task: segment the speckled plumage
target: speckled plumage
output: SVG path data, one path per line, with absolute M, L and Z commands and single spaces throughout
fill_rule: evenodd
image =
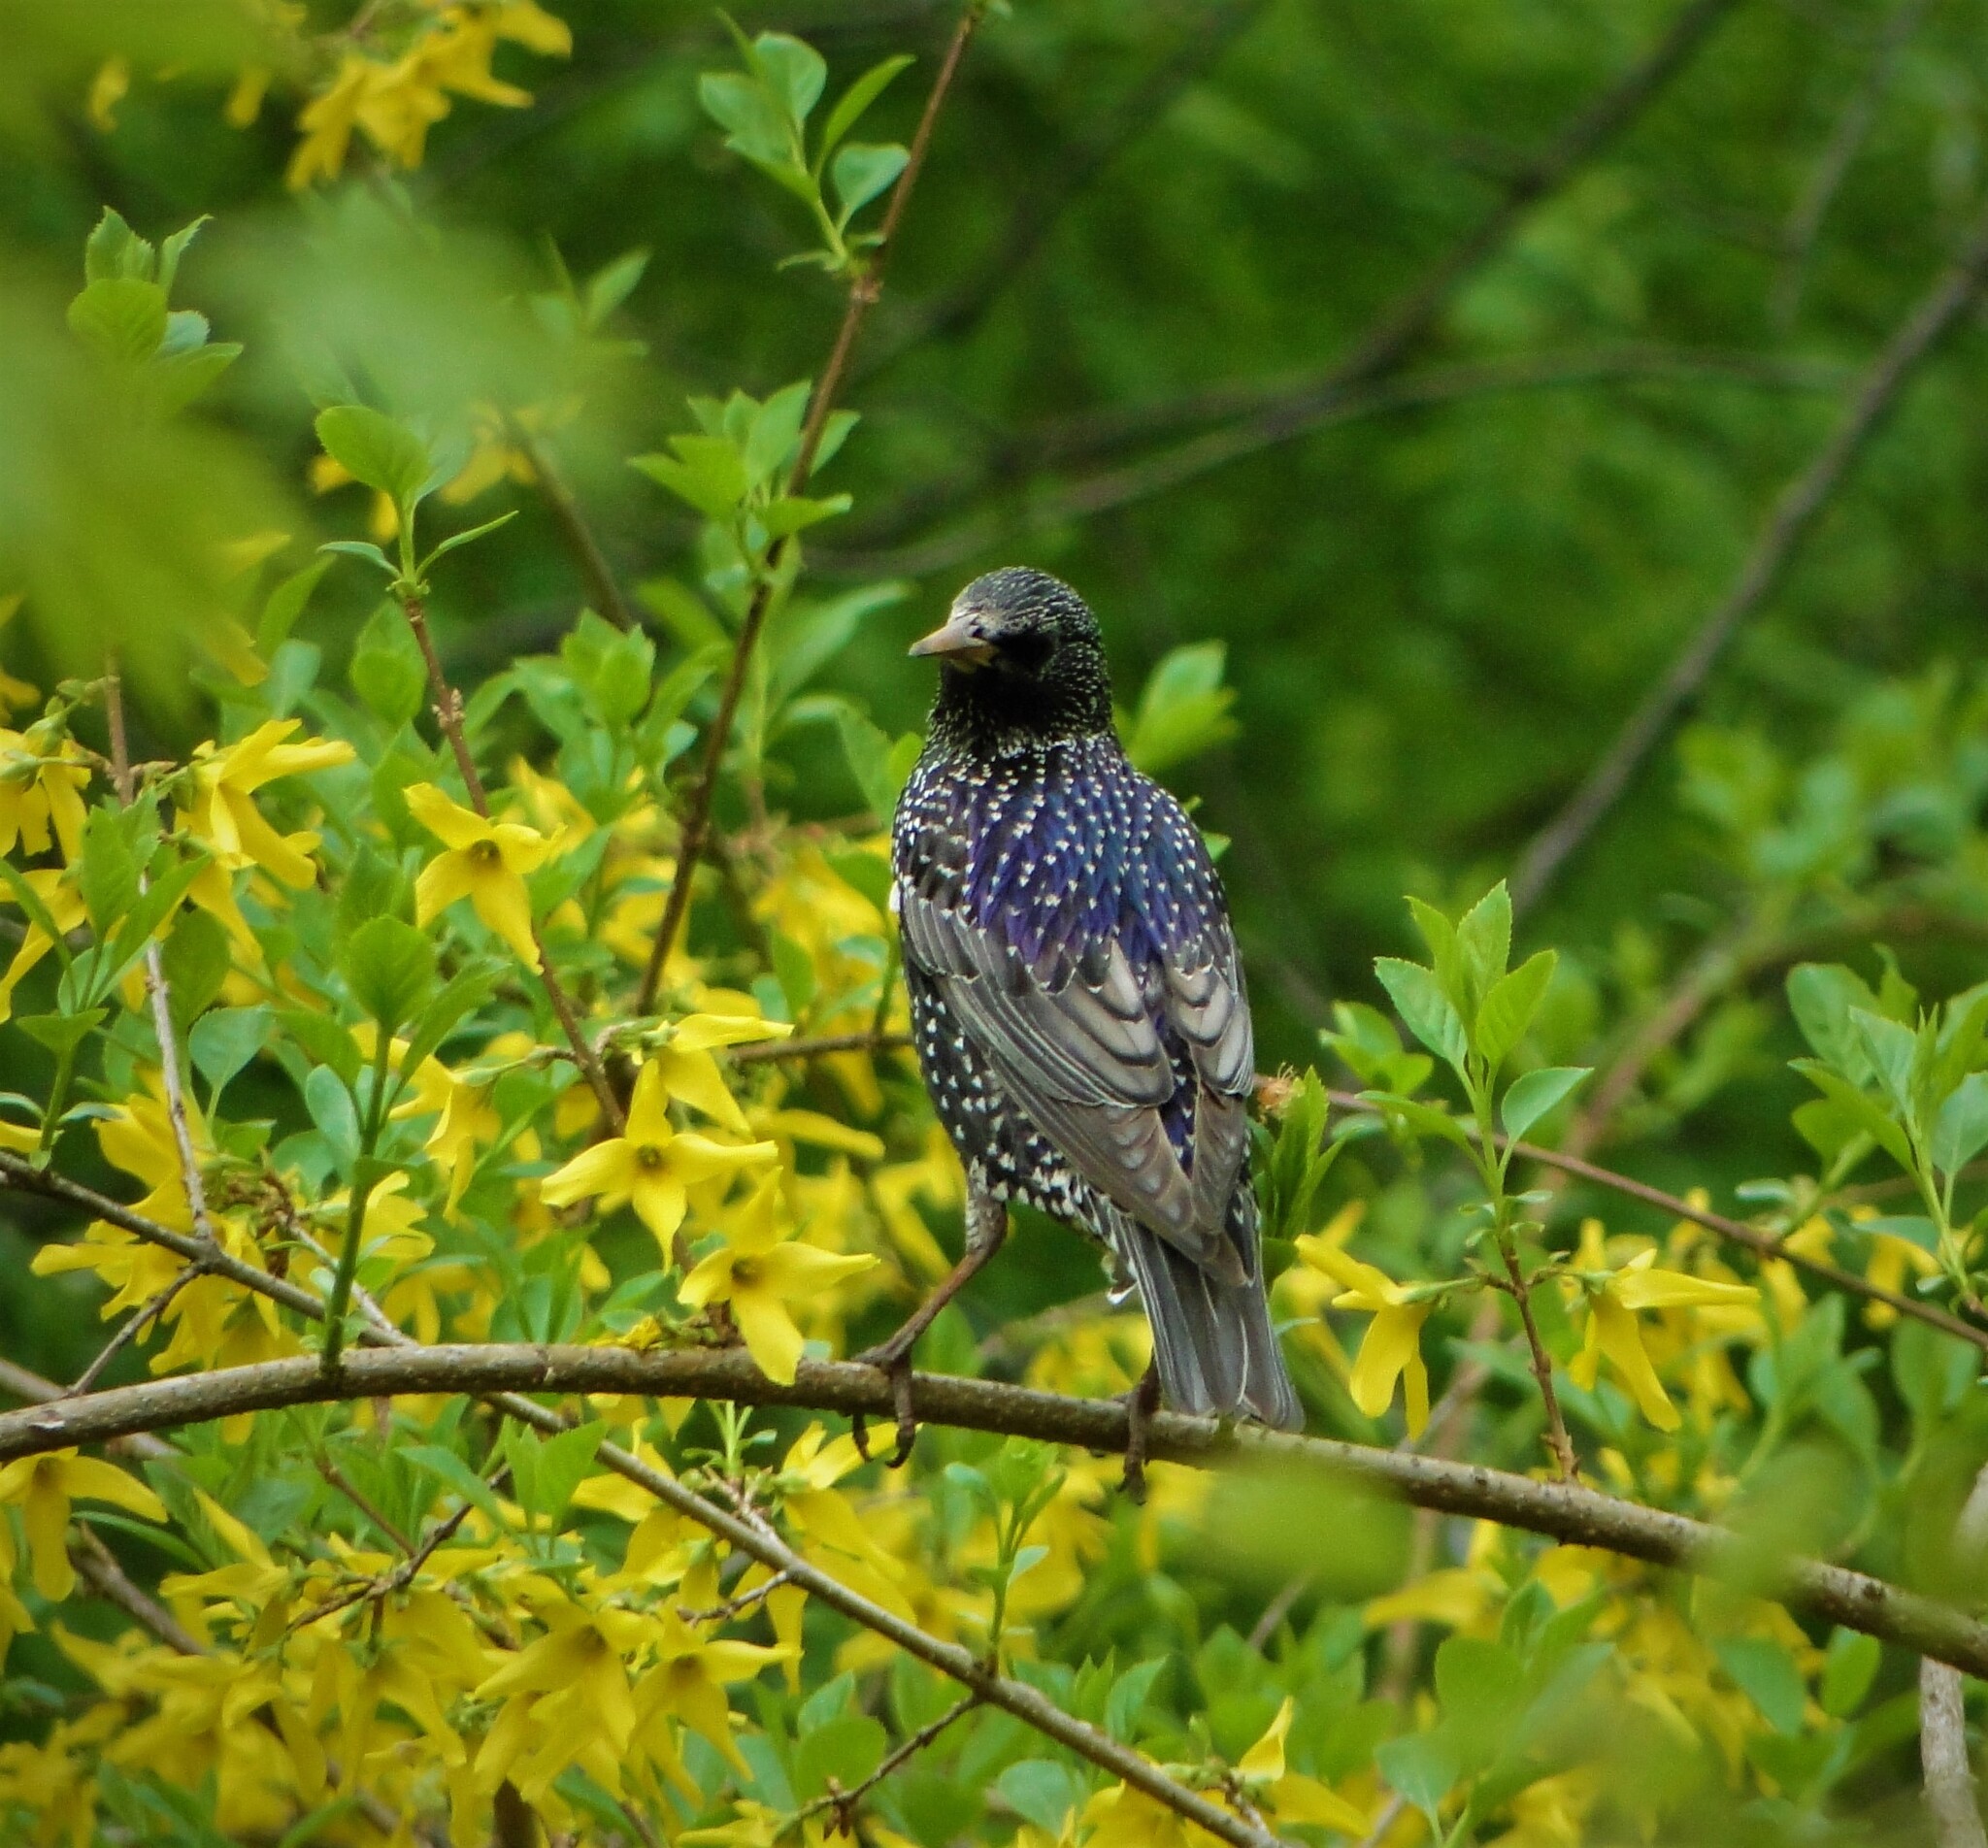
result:
M 1244 983 L 1218 880 L 1200 836 L 1173 797 L 1131 766 L 1112 728 L 1110 687 L 1095 619 L 1072 590 L 1040 573 L 1009 570 L 976 580 L 957 599 L 947 645 L 922 644 L 946 658 L 927 746 L 901 797 L 893 832 L 896 889 L 917 1053 L 937 1111 L 979 1192 L 1042 1208 L 1103 1243 L 1120 1282 L 1137 1289 L 1154 1330 L 1163 1392 L 1180 1409 L 1244 1412 L 1285 1426 L 1300 1416 L 1269 1322 L 1259 1268 L 1244 1107 L 1253 1069 Z

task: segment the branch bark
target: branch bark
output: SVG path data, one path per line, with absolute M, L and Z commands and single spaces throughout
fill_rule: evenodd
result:
M 1524 850 L 1508 883 L 1514 908 L 1523 909 L 1536 902 L 1619 797 L 1687 702 L 1697 693 L 1731 638 L 1776 587 L 1791 558 L 1878 427 L 1895 406 L 1906 382 L 1974 296 L 1988 271 L 1988 210 L 1983 210 L 1957 257 L 1908 313 L 1874 358 L 1834 434 L 1809 464 L 1783 488 L 1734 583 L 1633 713 L 1576 791 Z
M 835 1414 L 893 1415 L 892 1382 L 868 1365 L 804 1361 L 792 1386 L 768 1381 L 742 1348 L 639 1352 L 627 1348 L 487 1343 L 425 1346 L 410 1343 L 350 1353 L 334 1380 L 311 1355 L 136 1384 L 0 1415 L 0 1461 L 278 1406 L 439 1393 L 475 1394 L 544 1430 L 565 1429 L 560 1414 L 521 1394 L 626 1394 L 796 1406 Z M 1738 1580 L 1805 1617 L 1856 1629 L 1976 1675 L 1988 1675 L 1988 1628 L 1963 1612 L 1864 1573 L 1811 1560 L 1767 1558 L 1733 1532 L 1581 1487 L 1336 1439 L 1288 1436 L 1164 1411 L 1152 1416 L 1150 1457 L 1202 1468 L 1239 1463 L 1325 1469 L 1355 1490 L 1503 1525 L 1715 1579 Z M 1129 1437 L 1123 1400 L 1083 1401 L 982 1379 L 914 1374 L 911 1393 L 917 1421 L 1122 1453 Z M 601 1446 L 608 1466 L 725 1536 L 729 1542 L 850 1614 L 852 1595 L 784 1547 L 612 1445 Z M 1029 1719 L 966 1650 L 953 1650 L 867 1606 L 860 1619 L 990 1700 Z
M 830 413 L 847 373 L 860 330 L 881 292 L 884 275 L 907 207 L 925 161 L 939 115 L 985 8 L 986 0 L 967 0 L 933 83 L 869 260 L 851 280 L 846 305 L 828 361 L 811 399 L 786 491 L 798 495 L 811 476 Z M 687 914 L 697 864 L 705 848 L 716 786 L 752 657 L 792 545 L 785 535 L 774 544 L 742 623 L 727 678 L 708 733 L 704 758 L 683 817 L 674 875 L 634 1007 L 637 1016 L 651 1012 L 671 949 Z

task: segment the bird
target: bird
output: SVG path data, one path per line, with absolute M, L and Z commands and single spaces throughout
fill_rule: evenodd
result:
M 966 1250 L 960 1264 L 890 1340 L 863 1357 L 908 1382 L 910 1348 L 942 1307 L 1002 1244 L 1010 1203 L 1025 1204 L 1071 1225 L 1102 1246 L 1116 1302 L 1136 1295 L 1153 1333 L 1153 1365 L 1132 1402 L 1298 1429 L 1304 1419 L 1270 1319 L 1247 1157 L 1254 1045 L 1243 973 L 1220 882 L 1203 839 L 1176 799 L 1131 764 L 1117 732 L 1100 622 L 1075 589 L 1040 570 L 1011 566 L 977 577 L 959 593 L 944 625 L 909 650 L 941 666 L 927 740 L 894 809 L 892 907 L 899 923 L 912 1038 L 926 1090 L 967 1173 Z M 897 1396 L 902 1457 L 911 1432 L 908 1383 Z

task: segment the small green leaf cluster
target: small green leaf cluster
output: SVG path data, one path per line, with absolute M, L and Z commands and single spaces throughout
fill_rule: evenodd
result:
M 207 219 L 199 217 L 156 246 L 137 235 L 117 213 L 107 208 L 85 246 L 85 287 L 68 305 L 68 327 L 93 356 L 127 379 L 142 404 L 161 415 L 181 411 L 206 392 L 242 353 L 240 343 L 212 341 L 209 319 L 195 310 L 172 309 L 169 302 L 181 261 Z
M 807 206 L 821 240 L 819 248 L 785 259 L 785 263 L 817 265 L 838 276 L 860 274 L 865 254 L 880 242 L 880 233 L 851 231 L 855 215 L 895 182 L 910 158 L 902 145 L 852 142 L 846 138 L 893 80 L 914 60 L 903 54 L 883 59 L 854 81 L 833 106 L 810 147 L 808 123 L 825 89 L 827 64 L 813 48 L 789 34 L 768 31 L 749 40 L 728 19 L 744 67 L 740 72 L 707 73 L 699 82 L 699 97 L 707 113 L 726 131 L 725 145 Z
M 1988 1143 L 1988 984 L 1978 984 L 1943 1003 L 1922 1007 L 1917 993 L 1888 958 L 1876 990 L 1843 965 L 1800 964 L 1786 983 L 1791 1009 L 1813 1055 L 1793 1065 L 1822 1095 L 1794 1112 L 1795 1127 L 1828 1165 L 1821 1184 L 1832 1190 L 1876 1149 L 1885 1151 L 1913 1184 L 1924 1212 L 1847 1222 L 1864 1235 L 1886 1234 L 1906 1239 L 1938 1257 L 1945 1284 L 1966 1303 L 1977 1301 L 1984 1280 L 1972 1270 L 1988 1206 L 1957 1222 L 1954 1194 L 1961 1175 Z

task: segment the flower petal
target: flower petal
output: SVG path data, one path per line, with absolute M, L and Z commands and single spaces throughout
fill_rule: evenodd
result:
M 635 1183 L 635 1166 L 628 1141 L 614 1138 L 584 1150 L 540 1183 L 540 1198 L 546 1204 L 559 1208 L 590 1196 L 630 1193 Z
M 757 1286 L 745 1289 L 735 1288 L 730 1301 L 731 1310 L 754 1361 L 770 1380 L 784 1385 L 793 1383 L 806 1342 L 783 1303 L 769 1287 Z
M 424 869 L 418 877 L 415 893 L 417 923 L 424 927 L 450 905 L 469 894 L 474 881 L 474 864 L 466 853 L 450 850 L 441 854 Z
M 491 931 L 505 940 L 521 962 L 536 973 L 542 966 L 533 932 L 529 897 L 522 879 L 511 872 L 477 868 L 469 893 L 477 914 Z
M 408 785 L 403 792 L 408 808 L 419 823 L 451 849 L 466 849 L 490 838 L 491 825 L 472 810 L 456 803 L 433 783 L 420 782 Z

